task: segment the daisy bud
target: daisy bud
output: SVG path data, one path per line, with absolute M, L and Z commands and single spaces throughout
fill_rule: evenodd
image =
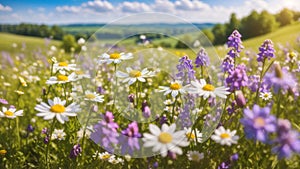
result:
M 275 76 L 279 78 L 282 78 L 283 76 L 282 70 L 280 65 L 278 64 L 274 64 L 275 68 Z

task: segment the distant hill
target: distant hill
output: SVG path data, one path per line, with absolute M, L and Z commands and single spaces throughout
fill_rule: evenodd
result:
M 173 35 L 171 36 L 187 33 L 195 30 L 195 27 L 199 29 L 201 29 L 210 28 L 214 26 L 214 23 L 194 23 L 190 24 L 182 23 L 176 23 L 172 24 L 166 23 L 161 23 L 139 24 L 122 24 L 118 25 L 108 24 L 110 25 L 102 24 L 96 24 L 90 23 L 92 24 L 78 24 L 60 25 L 61 28 L 66 32 L 74 35 L 81 34 L 91 35 L 95 33 L 95 36 L 97 36 L 97 38 L 104 39 L 111 39 L 122 38 L 130 36 L 134 34 L 152 32 L 159 32 L 162 34 Z

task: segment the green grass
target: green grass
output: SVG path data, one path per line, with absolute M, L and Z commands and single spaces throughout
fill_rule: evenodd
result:
M 277 30 L 271 33 L 267 34 L 257 37 L 246 40 L 243 44 L 245 47 L 246 48 L 252 48 L 256 49 L 262 44 L 265 39 L 270 39 L 275 43 L 273 44 L 282 43 L 280 44 L 285 45 L 288 43 L 293 46 L 294 46 L 296 42 L 296 38 L 300 36 L 300 24 L 298 21 L 298 23 L 280 28 Z
M 15 50 L 12 45 L 14 43 L 18 44 L 17 45 L 17 48 L 22 48 L 22 43 L 26 43 L 26 47 L 25 51 L 30 51 L 45 47 L 46 47 L 44 38 L 40 38 L 27 36 L 17 35 L 6 33 L 1 32 L 0 35 L 0 40 L 1 38 L 0 45 L 0 51 L 6 51 L 11 52 L 15 51 Z M 52 40 L 49 45 L 61 46 L 60 45 L 60 41 Z

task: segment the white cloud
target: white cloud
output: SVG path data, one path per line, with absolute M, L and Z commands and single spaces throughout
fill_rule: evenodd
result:
M 79 13 L 81 11 L 81 7 L 75 6 L 58 6 L 57 8 L 56 6 L 56 11 L 61 12 L 66 12 L 75 13 Z
M 0 5 L 0 11 L 4 11 L 8 12 L 12 11 L 12 8 L 9 6 L 5 6 L 1 4 Z
M 207 9 L 211 7 L 207 4 L 198 0 L 179 0 L 175 2 L 176 9 L 181 10 L 189 11 L 190 10 L 198 10 Z
M 143 12 L 160 12 L 165 13 L 182 18 L 190 22 L 218 22 L 223 23 L 228 21 L 231 13 L 236 13 L 239 18 L 246 16 L 253 10 L 261 11 L 266 10 L 272 13 L 276 13 L 285 7 L 300 11 L 299 0 L 246 0 L 237 6 L 237 5 L 226 6 L 218 5 L 210 5 L 200 0 L 154 0 L 150 2 L 130 1 L 125 1 L 117 3 L 110 3 L 113 1 L 103 0 L 88 0 L 90 1 L 74 6 L 56 6 L 56 12 L 49 14 L 48 9 L 43 12 L 36 10 L 28 9 L 25 15 L 19 11 L 14 12 L 19 16 L 11 16 L 10 13 L 0 15 L 0 22 L 33 22 L 56 23 L 78 23 L 98 22 L 96 23 L 105 22 L 110 22 L 119 18 L 122 17 Z M 140 22 L 164 22 L 162 21 L 170 22 L 174 22 L 169 19 L 165 19 L 160 17 L 155 16 L 152 18 L 141 18 L 137 17 L 137 20 L 131 21 L 135 23 Z M 7 10 L 5 11 L 13 10 L 8 6 L 4 6 L 0 4 L 0 11 Z M 38 13 L 43 13 L 46 15 L 38 15 Z M 230 1 L 228 1 L 229 5 Z
M 124 12 L 132 13 L 139 12 L 148 12 L 152 11 L 150 6 L 144 3 L 134 2 L 130 2 L 124 1 L 126 2 L 121 3 L 119 6 L 120 9 Z
M 83 3 L 81 6 L 84 8 L 91 9 L 96 12 L 106 12 L 110 11 L 114 9 L 113 5 L 109 2 L 104 0 L 105 1 L 100 0 L 96 0 L 94 1 L 90 1 L 86 3 Z

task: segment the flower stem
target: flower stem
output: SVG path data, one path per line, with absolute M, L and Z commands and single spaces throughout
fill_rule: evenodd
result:
M 16 128 L 17 142 L 17 148 L 19 148 L 21 143 L 20 139 L 19 126 L 19 121 L 17 116 L 16 118 L 16 122 L 15 120 L 16 124 Z
M 256 92 L 255 103 L 258 101 L 259 91 L 261 87 L 262 83 L 262 81 L 264 73 L 262 72 L 264 72 L 264 68 L 266 59 L 264 57 L 262 68 L 260 75 L 258 87 Z
M 118 79 L 116 75 L 117 65 L 118 64 L 114 64 L 114 68 L 115 78 L 115 86 L 114 90 L 113 103 L 113 110 L 114 110 L 116 106 L 115 107 L 116 95 L 117 91 Z
M 93 105 L 91 105 L 89 111 L 89 112 L 86 123 L 85 124 L 83 132 L 82 145 L 82 161 L 84 164 L 84 152 L 85 144 L 85 140 L 86 136 L 85 138 L 87 126 L 89 122 L 91 115 Z
M 51 138 L 53 130 L 55 125 L 56 119 L 54 118 L 52 122 L 51 127 L 49 132 L 49 136 L 47 137 L 49 137 L 49 141 L 47 145 L 46 152 L 46 165 L 48 169 L 50 168 L 49 165 L 50 161 L 48 161 L 48 157 L 49 147 L 51 143 Z
M 173 123 L 175 111 L 175 107 L 177 103 L 178 95 L 175 97 L 175 100 L 173 105 L 172 110 L 171 123 Z

